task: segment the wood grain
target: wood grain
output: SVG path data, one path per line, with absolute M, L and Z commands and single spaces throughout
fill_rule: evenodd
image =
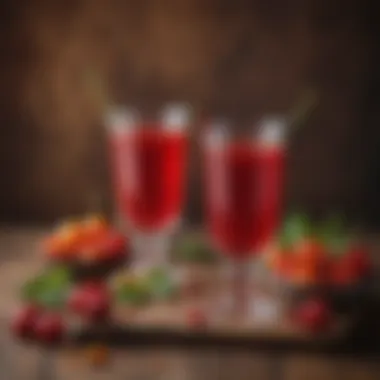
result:
M 378 72 L 375 13 L 367 1 L 292 0 L 216 1 L 189 0 L 111 1 L 40 1 L 4 0 L 2 5 L 4 20 L 0 25 L 3 56 L 1 64 L 1 81 L 4 94 L 0 100 L 1 135 L 0 144 L 0 170 L 7 177 L 0 189 L 0 217 L 9 220 L 50 220 L 65 215 L 82 213 L 91 207 L 94 194 L 102 199 L 102 208 L 111 209 L 112 196 L 110 191 L 101 111 L 84 81 L 85 73 L 90 69 L 98 70 L 102 79 L 109 83 L 110 93 L 117 102 L 133 103 L 145 107 L 174 99 L 190 101 L 194 104 L 199 117 L 194 129 L 194 141 L 192 146 L 187 215 L 192 221 L 202 220 L 200 153 L 195 137 L 205 114 L 226 114 L 234 120 L 244 115 L 253 118 L 264 114 L 286 112 L 308 88 L 318 92 L 321 100 L 316 113 L 305 128 L 296 135 L 289 148 L 289 165 L 286 195 L 289 206 L 303 207 L 317 214 L 326 211 L 343 209 L 358 218 L 378 207 L 377 186 L 374 180 L 380 136 L 376 128 L 378 100 L 375 89 L 368 95 Z
M 79 378 L 83 380 L 124 379 L 143 380 L 222 380 L 237 379 L 242 380 L 256 378 L 264 380 L 305 380 L 322 379 L 374 380 L 380 377 L 380 368 L 378 357 L 359 358 L 354 356 L 344 359 L 323 354 L 306 356 L 285 351 L 280 354 L 276 354 L 265 351 L 224 347 L 209 349 L 195 348 L 138 346 L 112 350 L 109 363 L 105 367 L 97 368 L 90 365 L 84 348 L 69 348 L 50 352 L 48 357 L 46 351 L 17 342 L 9 333 L 8 319 L 0 318 L 0 380 L 69 380 Z M 43 232 L 29 229 L 11 229 L 0 230 L 0 268 L 24 259 L 25 273 L 34 271 L 32 261 L 36 253 L 33 248 Z M 0 278 L 0 303 L 1 309 L 5 310 L 10 298 L 4 294 L 10 293 L 17 283 L 2 274 Z M 42 371 L 47 365 L 51 375 L 47 378 L 41 377 Z M 23 275 L 20 271 L 19 281 Z

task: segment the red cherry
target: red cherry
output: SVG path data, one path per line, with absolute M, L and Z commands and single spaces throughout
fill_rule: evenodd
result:
M 297 324 L 306 329 L 313 332 L 318 332 L 326 330 L 329 326 L 332 320 L 332 316 L 330 310 L 328 306 L 323 300 L 317 299 L 312 299 L 304 302 L 295 310 L 293 316 Z
M 87 302 L 88 312 L 88 317 L 93 321 L 100 321 L 104 320 L 108 317 L 109 313 L 110 305 L 109 300 L 104 297 L 100 297 L 97 295 L 93 295 L 93 296 L 89 298 Z
M 64 326 L 63 321 L 61 316 L 53 313 L 45 313 L 40 315 L 35 324 L 34 329 L 34 335 L 40 342 L 49 344 L 56 343 L 62 340 L 64 333 Z
M 68 305 L 71 310 L 77 314 L 91 321 L 98 321 L 106 319 L 108 317 L 110 308 L 110 297 L 105 285 L 97 283 L 86 283 L 73 290 L 69 298 Z
M 19 337 L 24 338 L 33 338 L 33 332 L 34 326 L 37 320 L 40 315 L 41 311 L 37 306 L 33 305 L 29 305 L 19 310 L 12 321 L 11 327 L 14 334 Z
M 366 276 L 370 273 L 371 269 L 371 262 L 368 251 L 365 247 L 360 247 L 352 247 L 347 253 L 346 259 L 351 270 L 355 273 L 358 279 Z

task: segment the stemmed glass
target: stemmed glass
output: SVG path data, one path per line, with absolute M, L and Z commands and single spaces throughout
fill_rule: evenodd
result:
M 147 269 L 155 267 L 165 267 L 168 263 L 168 247 L 171 235 L 175 230 L 180 220 L 184 194 L 184 186 L 187 156 L 187 133 L 189 122 L 189 110 L 187 106 L 180 104 L 171 104 L 163 108 L 157 113 L 146 113 L 124 108 L 111 110 L 107 120 L 110 151 L 113 173 L 113 178 L 118 218 L 129 232 L 134 250 L 135 256 L 133 261 L 135 268 Z
M 212 243 L 227 259 L 226 273 L 221 285 L 227 287 L 221 300 L 223 309 L 229 314 L 246 317 L 255 306 L 254 288 L 251 263 L 258 260 L 251 260 L 258 255 L 275 231 L 280 217 L 283 184 L 285 149 L 285 122 L 283 118 L 275 117 L 268 117 L 238 133 L 237 125 L 224 121 L 216 121 L 209 124 L 202 137 L 202 144 L 205 169 L 204 173 L 206 216 L 207 231 Z

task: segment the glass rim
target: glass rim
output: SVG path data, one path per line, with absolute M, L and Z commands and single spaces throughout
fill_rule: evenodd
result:
M 136 107 L 130 106 L 111 106 L 106 112 L 104 120 L 107 130 L 114 133 L 118 133 L 135 128 L 141 123 L 145 125 L 160 125 L 164 130 L 180 131 L 188 127 L 190 123 L 192 107 L 187 103 L 181 103 L 167 103 L 160 108 L 155 116 L 151 115 L 148 117 Z
M 225 118 L 216 118 L 206 123 L 205 129 L 202 133 L 202 141 L 206 146 L 211 144 L 216 146 L 218 145 L 231 143 L 234 141 L 242 141 L 246 143 L 250 140 L 253 144 L 274 145 L 282 145 L 287 140 L 288 128 L 289 122 L 285 116 L 277 115 L 267 115 L 255 122 L 249 123 L 250 127 L 241 134 L 236 134 L 236 130 L 234 130 L 234 123 Z

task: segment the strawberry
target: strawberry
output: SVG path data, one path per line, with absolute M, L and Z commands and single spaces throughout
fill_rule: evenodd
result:
M 69 308 L 75 313 L 80 315 L 91 322 L 95 322 L 103 320 L 107 318 L 109 314 L 110 304 L 110 295 L 105 285 L 101 283 L 91 282 L 79 286 L 73 290 L 69 298 L 68 303 Z
M 329 327 L 332 321 L 332 317 L 331 312 L 329 307 L 325 301 L 321 299 L 310 299 L 305 301 L 294 310 L 293 315 L 293 319 L 299 326 L 308 330 L 315 333 L 317 332 L 324 331 Z
M 11 326 L 13 333 L 17 336 L 23 338 L 33 338 L 33 330 L 36 322 L 41 313 L 41 311 L 37 306 L 33 305 L 28 305 L 20 309 L 12 321 Z
M 64 326 L 62 318 L 60 315 L 52 313 L 42 313 L 37 319 L 33 330 L 34 334 L 34 337 L 43 343 L 50 344 L 59 342 L 63 338 L 64 332 Z

